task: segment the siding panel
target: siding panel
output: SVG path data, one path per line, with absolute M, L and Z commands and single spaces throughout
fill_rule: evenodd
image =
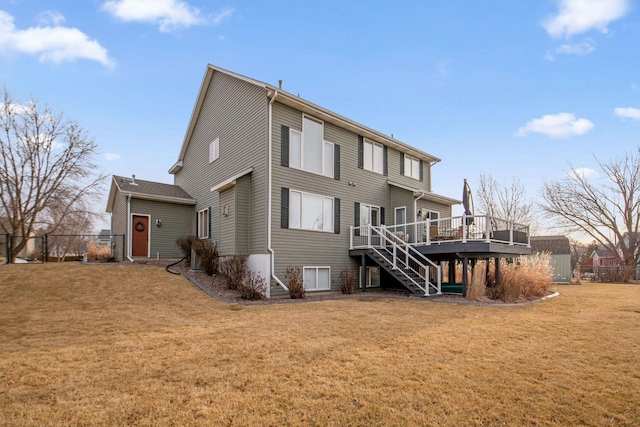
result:
M 131 213 L 152 215 L 149 222 L 150 236 L 150 257 L 155 258 L 156 256 L 167 259 L 176 258 L 181 258 L 182 255 L 175 242 L 180 237 L 186 236 L 192 233 L 194 219 L 195 215 L 193 206 L 136 199 L 131 199 Z M 162 222 L 161 227 L 156 227 L 156 222 L 159 218 Z M 126 215 L 126 205 L 125 207 L 125 217 Z
M 265 90 L 252 84 L 222 73 L 214 72 L 190 141 L 183 160 L 183 167 L 174 177 L 175 184 L 179 185 L 197 200 L 196 210 L 212 207 L 212 240 L 221 240 L 221 233 L 228 231 L 222 228 L 219 194 L 209 190 L 214 186 L 248 169 L 253 166 L 250 190 L 251 209 L 248 213 L 248 234 L 251 238 L 247 249 L 249 253 L 267 253 L 267 149 L 267 100 Z M 208 145 L 216 136 L 220 138 L 219 158 L 212 163 L 208 162 Z

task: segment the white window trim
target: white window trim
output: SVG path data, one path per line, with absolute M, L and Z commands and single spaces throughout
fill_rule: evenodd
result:
M 332 199 L 332 216 L 331 220 L 332 224 L 332 230 L 322 230 L 305 228 L 299 227 L 295 227 L 291 226 L 291 217 L 289 217 L 289 229 L 298 230 L 317 232 L 326 233 L 334 233 L 335 227 L 335 197 L 326 196 L 319 194 L 292 189 L 289 189 L 289 216 L 291 213 L 291 193 L 293 192 L 300 193 L 301 197 L 300 216 L 301 214 L 300 223 L 302 223 L 302 204 L 303 196 L 306 194 L 314 196 L 321 197 L 323 201 L 322 211 L 324 215 L 324 199 Z M 324 216 L 323 218 L 323 224 L 324 222 Z
M 363 169 L 382 175 L 384 175 L 384 145 L 373 141 L 370 141 L 365 138 L 363 141 Z M 368 144 L 372 146 L 372 156 L 371 161 L 372 169 L 365 167 L 364 156 L 364 144 Z M 375 146 L 382 147 L 382 156 L 381 161 L 382 167 L 380 171 L 376 171 L 374 166 L 375 164 Z
M 322 125 L 322 139 L 321 169 L 324 173 L 325 167 L 325 151 L 326 145 L 330 145 L 333 151 L 332 155 L 335 164 L 335 143 L 325 140 L 324 136 L 325 122 L 314 117 L 303 114 L 302 121 L 302 130 L 299 130 L 291 128 L 289 130 L 289 141 L 293 140 L 290 133 L 295 132 L 300 134 L 300 167 L 291 166 L 291 159 L 289 162 L 289 166 L 290 168 L 333 179 L 335 175 L 335 169 L 331 175 L 329 175 L 309 170 L 305 168 L 304 161 L 304 120 L 305 118 L 309 120 L 314 121 Z M 291 142 L 289 142 L 289 154 L 291 158 Z M 335 165 L 331 165 L 331 168 L 334 169 Z
M 315 292 L 330 291 L 331 289 L 331 283 L 332 279 L 331 272 L 331 267 L 329 266 L 303 266 L 303 286 L 305 287 L 305 291 L 310 292 Z M 318 270 L 321 269 L 328 269 L 329 271 L 329 281 L 328 286 L 327 288 L 319 289 L 308 289 L 304 284 L 305 270 L 307 270 L 308 269 L 315 269 L 316 271 L 316 285 L 318 282 Z
M 209 163 L 212 163 L 219 158 L 219 136 L 209 143 Z
M 209 223 L 210 219 L 209 218 L 209 208 L 206 208 L 199 211 L 198 212 L 198 219 L 197 217 L 198 225 L 198 238 L 202 239 L 206 239 L 210 238 L 209 233 L 210 224 Z M 206 231 L 205 235 L 200 235 L 202 234 L 202 230 L 200 218 L 201 214 L 203 213 L 206 212 L 205 216 L 206 218 L 207 224 Z
M 407 224 L 407 211 L 406 206 L 400 206 L 402 207 L 398 207 L 394 208 L 394 224 L 396 227 L 396 231 L 400 231 L 398 226 L 402 226 Z M 399 211 L 400 210 L 404 210 L 404 223 L 400 224 L 397 223 L 397 211 Z M 403 232 L 406 232 L 406 227 L 403 227 Z
M 404 156 L 404 163 L 405 161 L 404 170 L 404 176 L 414 179 L 418 181 L 420 180 L 420 159 L 417 158 L 406 154 Z M 406 164 L 408 159 L 409 160 L 409 165 L 413 165 L 413 160 L 418 161 L 417 170 L 415 174 L 417 176 L 413 176 L 413 173 L 409 173 L 408 173 Z M 412 166 L 410 172 L 413 172 L 413 166 Z

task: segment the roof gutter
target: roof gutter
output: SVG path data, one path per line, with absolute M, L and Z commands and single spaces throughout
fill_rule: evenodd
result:
M 284 284 L 275 274 L 275 253 L 271 245 L 272 245 L 272 106 L 278 94 L 278 90 L 274 90 L 272 98 L 268 105 L 268 183 L 268 187 L 267 191 L 268 195 L 268 218 L 267 222 L 268 228 L 267 232 L 268 246 L 268 252 L 271 254 L 270 259 L 270 264 L 271 276 L 276 283 L 288 292 L 288 288 Z M 268 297 L 270 297 L 270 288 Z

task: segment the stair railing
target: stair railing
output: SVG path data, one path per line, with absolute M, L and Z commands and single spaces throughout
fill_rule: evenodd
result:
M 405 242 L 401 245 L 402 240 L 397 236 L 389 232 L 384 226 L 380 227 L 375 227 L 368 225 L 368 247 L 390 262 L 394 270 L 397 270 L 422 291 L 424 292 L 425 296 L 429 296 L 431 287 L 435 288 L 437 295 L 441 294 L 441 280 L 440 267 L 421 254 L 410 245 Z M 435 268 L 437 272 L 437 284 L 433 284 L 429 279 L 429 265 Z M 405 269 L 411 271 L 424 281 L 424 286 L 406 273 Z M 378 238 L 373 241 L 378 240 L 378 245 L 373 245 L 371 237 L 375 233 Z M 392 260 L 390 260 L 379 250 L 383 250 L 392 255 Z M 427 264 L 423 263 L 419 258 L 423 259 Z M 412 250 L 415 255 L 410 254 Z M 421 273 L 421 268 L 424 273 Z

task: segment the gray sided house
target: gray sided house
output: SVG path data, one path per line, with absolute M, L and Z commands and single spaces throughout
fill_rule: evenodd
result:
M 340 273 L 344 268 L 359 269 L 360 259 L 350 257 L 350 227 L 370 224 L 376 226 L 402 224 L 426 218 L 451 217 L 451 205 L 460 201 L 432 193 L 431 188 L 431 167 L 440 160 L 435 157 L 273 86 L 209 65 L 206 71 L 177 161 L 169 172 L 174 175 L 176 184 L 196 200 L 194 230 L 200 237 L 212 239 L 217 245 L 221 255 L 249 253 L 249 266 L 269 280 L 269 296 L 285 295 L 285 272 L 288 266 L 302 267 L 308 291 L 340 289 Z M 372 284 L 376 285 L 377 267 L 372 266 Z
M 455 263 L 491 258 L 529 254 L 528 226 L 486 216 L 451 218 L 452 206 L 461 202 L 432 192 L 432 167 L 439 162 L 438 158 L 271 85 L 210 65 L 206 70 L 177 160 L 168 172 L 174 176 L 174 186 L 138 181 L 135 187 L 128 178 L 114 177 L 108 211 L 113 213 L 113 233 L 128 233 L 127 248 L 131 256 L 137 256 L 134 243 L 141 216 L 148 216 L 150 230 L 148 256 L 171 254 L 173 242 L 178 235 L 191 233 L 214 242 L 221 255 L 248 254 L 248 268 L 259 273 L 268 282 L 267 297 L 287 295 L 286 269 L 290 266 L 301 267 L 308 292 L 340 290 L 340 272 L 347 268 L 357 271 L 360 286 L 398 285 L 423 295 L 440 294 L 444 268 L 449 268 L 449 277 L 455 277 Z M 162 219 L 161 227 L 156 226 L 156 219 Z
M 557 235 L 552 236 L 531 236 L 530 239 L 532 253 L 536 253 L 547 252 L 551 254 L 551 264 L 553 271 L 553 281 L 556 283 L 570 283 L 572 274 L 571 259 L 571 252 L 569 239 L 565 236 Z
M 178 238 L 192 234 L 194 206 L 197 202 L 179 186 L 117 176 L 113 176 L 106 211 L 111 213 L 111 233 L 115 235 L 125 235 L 123 249 L 121 239 L 115 239 L 116 245 L 113 252 L 118 255 L 123 254 L 125 258 L 181 258 L 181 253 L 175 243 Z

